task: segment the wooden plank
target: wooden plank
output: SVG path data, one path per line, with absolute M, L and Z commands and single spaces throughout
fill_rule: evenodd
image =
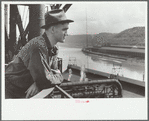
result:
M 34 96 L 29 99 L 36 99 L 43 98 L 50 94 L 54 89 L 54 87 L 46 89 L 45 89 L 40 92 Z
M 55 87 L 64 95 L 68 98 L 74 98 L 71 96 L 65 91 L 57 85 Z

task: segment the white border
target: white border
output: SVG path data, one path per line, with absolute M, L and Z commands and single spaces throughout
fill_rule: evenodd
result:
M 62 119 L 66 120 L 72 119 L 77 120 L 78 119 L 90 120 L 94 119 L 98 120 L 102 120 L 107 119 L 105 120 L 122 119 L 130 119 L 128 120 L 134 119 L 139 120 L 143 119 L 147 119 L 147 101 L 148 93 L 146 87 L 146 91 L 147 96 L 145 98 L 137 99 L 114 99 L 89 99 L 89 102 L 90 103 L 76 103 L 76 99 L 68 100 L 70 99 L 43 99 L 45 100 L 37 99 L 28 100 L 24 99 L 17 100 L 15 99 L 10 99 L 8 100 L 4 99 L 4 88 L 5 90 L 4 81 L 4 73 L 5 63 L 4 59 L 5 59 L 4 49 L 5 49 L 3 45 L 5 45 L 4 40 L 4 4 L 18 4 L 18 0 L 17 2 L 12 1 L 10 2 L 2 2 L 1 6 L 2 10 L 1 15 L 2 15 L 1 19 L 2 23 L 1 29 L 2 35 L 2 65 L 1 64 L 2 70 L 2 89 L 1 87 L 2 93 L 2 120 L 44 120 L 51 120 L 49 119 L 57 120 Z M 145 62 L 146 71 L 145 75 L 146 81 L 146 86 L 147 88 L 147 83 L 148 85 L 147 79 L 148 81 L 147 75 L 148 73 L 147 68 L 147 43 L 147 33 L 146 35 L 146 50 L 145 48 L 146 54 L 145 53 L 146 59 L 146 64 Z M 41 2 L 36 2 L 36 4 L 46 4 L 50 2 L 43 1 Z M 27 3 L 34 4 L 35 4 L 35 1 L 31 2 L 19 2 L 23 4 Z M 88 100 L 88 99 L 78 99 L 82 102 Z M 146 27 L 146 33 L 148 32 L 147 30 L 147 26 Z M 60 1 L 59 3 L 66 3 Z M 82 4 L 85 1 L 81 1 Z M 53 1 L 55 2 L 53 3 L 58 3 L 58 2 Z M 69 3 L 73 3 L 71 2 L 66 2 Z M 147 22 L 146 20 L 146 26 Z
M 148 38 L 148 11 L 146 11 L 146 16 L 147 14 L 146 18 L 147 16 L 145 23 L 146 24 L 145 31 L 145 88 L 146 86 L 145 91 L 146 97 L 148 100 L 148 40 L 147 42 Z M 148 9 L 148 5 L 147 3 L 147 7 Z M 148 104 L 147 103 L 147 105 L 148 105 Z

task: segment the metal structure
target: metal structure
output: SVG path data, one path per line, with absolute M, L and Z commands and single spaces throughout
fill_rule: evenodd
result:
M 71 65 L 77 65 L 77 62 L 76 57 L 69 57 L 69 61 L 68 64 Z
M 60 85 L 60 89 L 61 88 L 64 90 L 70 95 L 74 98 L 121 98 L 122 96 L 122 87 L 120 83 L 120 82 L 115 79 L 107 79 L 105 80 L 93 80 L 86 82 L 73 82 L 63 83 Z M 47 97 L 56 98 L 65 98 L 64 94 L 58 89 L 56 87 L 53 92 L 51 92 L 53 93 L 47 96 Z
M 57 9 L 61 9 L 59 8 L 63 5 L 61 4 L 50 4 L 50 6 L 52 10 Z M 61 8 L 65 11 L 63 12 L 67 12 L 67 11 L 71 6 L 73 4 L 66 4 L 66 6 L 65 4 L 63 8 Z
M 62 58 L 58 58 L 58 68 L 62 74 L 62 66 L 63 66 L 62 62 Z
M 44 29 L 39 28 L 45 23 L 44 17 L 46 6 L 42 4 L 10 4 L 10 9 L 8 9 L 8 4 L 5 4 L 5 47 L 5 54 L 6 54 L 5 58 L 5 62 L 8 63 L 13 59 L 13 58 L 26 43 L 33 38 L 38 36 L 44 33 Z M 23 28 L 23 21 L 21 18 L 18 8 L 19 5 L 28 6 L 29 10 L 29 20 L 28 24 L 26 28 Z M 61 4 L 52 4 L 48 6 L 50 6 L 52 10 L 55 9 L 61 9 L 59 8 L 63 5 Z M 9 27 L 10 33 L 8 33 L 8 32 L 8 11 L 10 11 L 10 29 Z M 64 9 L 65 12 L 69 9 L 72 4 L 66 4 L 62 9 Z M 17 25 L 19 30 L 20 36 L 19 34 L 19 38 L 17 41 L 16 34 L 16 29 Z
M 29 5 L 29 34 L 28 39 L 31 40 L 33 38 L 43 34 L 44 33 L 44 29 L 41 29 L 41 25 L 42 27 L 45 23 L 44 15 L 45 13 L 45 5 Z
M 115 75 L 120 75 L 121 74 L 122 76 L 122 64 L 121 63 L 117 63 L 113 62 L 112 74 Z

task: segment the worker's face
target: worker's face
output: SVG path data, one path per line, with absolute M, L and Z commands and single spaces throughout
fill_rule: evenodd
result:
M 65 37 L 68 36 L 67 31 L 69 27 L 68 28 L 69 24 L 70 23 L 66 23 L 62 24 L 59 24 L 55 26 L 54 32 L 54 36 L 57 42 L 59 42 L 64 43 L 65 41 Z

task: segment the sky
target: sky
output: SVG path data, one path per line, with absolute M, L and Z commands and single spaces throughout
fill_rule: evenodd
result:
M 70 7 L 66 14 L 68 19 L 69 18 L 70 18 L 74 20 L 75 22 L 71 24 L 70 23 L 70 27 L 69 32 L 72 34 L 87 34 L 85 33 L 91 34 L 95 34 L 103 32 L 118 33 L 126 29 L 138 26 L 145 26 L 146 21 L 147 17 L 147 2 L 89 2 L 83 3 L 85 2 L 78 3 L 76 2 Z
M 126 29 L 141 26 L 146 26 L 147 22 L 147 2 L 143 1 L 139 2 L 134 1 L 132 2 L 116 2 L 110 1 L 104 2 L 98 1 L 100 2 L 88 2 L 85 1 L 81 2 L 71 2 L 67 3 L 61 2 L 63 3 L 58 2 L 55 4 L 62 4 L 63 7 L 66 4 L 72 4 L 72 5 L 68 10 L 66 13 L 67 18 L 70 19 L 74 20 L 74 22 L 69 24 L 69 28 L 68 33 L 69 35 L 80 34 L 96 34 L 104 32 L 113 33 L 118 33 Z M 25 16 L 23 16 L 24 9 L 20 7 L 19 8 L 19 9 L 21 16 L 25 18 Z M 51 1 L 50 3 L 47 4 L 51 4 Z M 44 4 L 46 3 L 41 3 Z

